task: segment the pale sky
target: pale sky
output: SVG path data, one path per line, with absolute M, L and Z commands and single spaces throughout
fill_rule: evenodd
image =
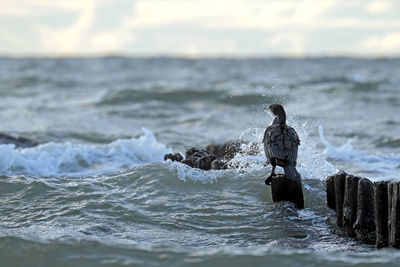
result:
M 105 55 L 114 54 L 146 56 L 151 55 L 208 56 L 276 56 L 281 55 L 294 56 L 343 55 L 368 56 L 400 56 L 400 0 L 196 0 L 0 0 L 0 55 L 49 55 L 53 56 L 74 55 Z

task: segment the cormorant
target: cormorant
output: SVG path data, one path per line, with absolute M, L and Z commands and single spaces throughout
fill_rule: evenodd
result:
M 269 109 L 275 117 L 271 125 L 265 131 L 263 140 L 265 153 L 272 166 L 272 171 L 269 177 L 265 181 L 266 185 L 270 185 L 273 176 L 276 176 L 275 171 L 276 165 L 283 167 L 286 177 L 293 180 L 302 179 L 296 168 L 298 148 L 300 144 L 300 140 L 295 130 L 286 124 L 286 114 L 282 105 L 277 104 L 269 105 Z

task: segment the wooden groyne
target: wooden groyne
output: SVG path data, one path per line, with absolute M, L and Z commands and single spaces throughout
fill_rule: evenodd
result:
M 304 209 L 304 200 L 301 180 L 295 180 L 287 179 L 284 174 L 278 174 L 272 178 L 271 183 L 271 188 L 272 198 L 273 202 L 286 201 L 293 202 L 298 209 Z
M 327 206 L 335 210 L 337 219 L 337 226 L 342 229 L 345 236 L 352 237 L 369 244 L 374 244 L 378 248 L 389 247 L 396 248 L 400 248 L 400 182 L 391 182 L 383 181 L 374 183 L 367 179 L 351 175 L 344 172 L 340 172 L 327 178 L 326 184 L 327 202 Z

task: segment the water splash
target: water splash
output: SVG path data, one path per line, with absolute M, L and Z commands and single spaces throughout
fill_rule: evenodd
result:
M 157 141 L 153 133 L 149 129 L 142 128 L 144 134 L 138 138 L 126 139 L 119 139 L 107 145 L 92 145 L 65 143 L 56 143 L 52 142 L 40 145 L 32 148 L 18 149 L 13 145 L 0 145 L 0 175 L 6 175 L 25 174 L 37 176 L 69 176 L 73 177 L 80 176 L 91 176 L 118 171 L 128 168 L 131 168 L 157 161 L 162 161 L 165 154 L 173 151 Z
M 373 175 L 381 175 L 381 179 L 389 178 L 389 176 L 395 176 L 398 172 L 399 165 L 400 159 L 400 155 L 396 154 L 381 155 L 375 154 L 370 153 L 365 151 L 354 149 L 351 143 L 352 140 L 350 139 L 344 144 L 339 146 L 335 146 L 327 141 L 324 135 L 324 131 L 323 126 L 319 126 L 319 134 L 321 142 L 325 145 L 324 154 L 326 159 L 331 159 L 354 164 L 359 170 L 361 172 L 367 173 Z

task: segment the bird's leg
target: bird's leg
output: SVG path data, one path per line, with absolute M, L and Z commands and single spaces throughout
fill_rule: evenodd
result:
M 275 171 L 276 165 L 276 161 L 275 159 L 271 159 L 272 170 L 270 176 L 265 180 L 265 184 L 267 185 L 271 185 L 272 177 L 276 176 Z
M 271 174 L 270 176 L 273 176 L 271 177 L 276 176 L 275 171 L 276 166 L 277 165 L 273 164 Z

